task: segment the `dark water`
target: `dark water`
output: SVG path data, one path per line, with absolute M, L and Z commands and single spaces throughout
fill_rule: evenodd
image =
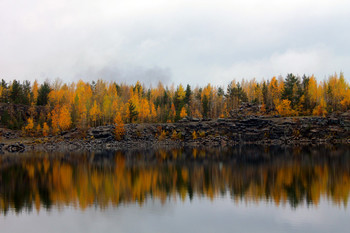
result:
M 16 155 L 0 155 L 0 232 L 171 232 L 350 232 L 350 213 L 348 205 L 350 186 L 350 147 L 333 147 L 304 148 L 256 147 L 241 147 L 226 149 L 212 149 L 206 150 L 185 148 L 169 150 L 145 151 L 127 151 L 74 154 L 54 154 L 36 153 Z

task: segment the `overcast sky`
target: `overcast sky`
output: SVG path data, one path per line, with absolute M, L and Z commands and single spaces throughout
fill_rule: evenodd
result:
M 350 1 L 342 0 L 251 0 L 231 1 L 217 0 L 213 1 L 197 0 L 127 0 L 123 1 L 109 0 L 90 1 L 85 0 L 0 0 L 0 77 L 7 80 L 18 79 L 40 80 L 60 78 L 66 81 L 106 79 L 129 83 L 139 80 L 147 84 L 151 83 L 155 84 L 160 80 L 167 84 L 186 83 L 204 85 L 209 82 L 216 84 L 227 84 L 234 79 L 268 78 L 289 73 L 315 75 L 320 80 L 333 73 L 343 71 L 346 78 L 350 81 Z

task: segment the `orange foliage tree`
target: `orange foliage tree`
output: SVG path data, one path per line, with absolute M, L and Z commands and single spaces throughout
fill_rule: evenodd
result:
M 60 109 L 59 122 L 59 126 L 61 131 L 64 131 L 69 129 L 72 123 L 71 120 L 70 111 L 68 106 L 66 105 L 65 105 Z
M 125 133 L 124 122 L 123 124 L 122 118 L 120 113 L 118 113 L 115 118 L 114 121 L 115 127 L 114 132 L 116 140 L 120 140 L 124 137 Z
M 48 124 L 45 122 L 44 122 L 42 130 L 42 135 L 45 136 L 45 137 L 49 135 L 49 131 L 50 131 Z
M 27 124 L 24 128 L 24 132 L 28 135 L 33 136 L 34 132 L 35 131 L 33 118 L 30 117 L 29 119 L 28 117 Z
M 295 113 L 293 109 L 292 110 L 290 103 L 291 105 L 291 101 L 290 101 L 286 99 L 285 99 L 280 102 L 278 102 L 276 101 L 277 106 L 276 107 L 276 111 L 282 116 L 286 116 L 295 115 Z

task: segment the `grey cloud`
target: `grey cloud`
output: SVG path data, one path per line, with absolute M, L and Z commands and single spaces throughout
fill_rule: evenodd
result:
M 0 77 L 21 79 L 50 78 L 60 77 L 65 81 L 74 81 L 79 78 L 95 79 L 100 78 L 127 81 L 143 80 L 151 83 L 160 80 L 166 82 L 198 84 L 202 85 L 208 82 L 224 84 L 235 78 L 267 78 L 287 72 L 310 72 L 311 67 L 320 78 L 341 70 L 350 75 L 350 69 L 348 65 L 350 46 L 349 42 L 350 2 L 333 0 L 287 1 L 266 1 L 262 4 L 260 0 L 233 1 L 194 1 L 177 0 L 164 2 L 159 0 L 147 1 L 142 0 L 114 1 L 104 0 L 98 1 L 84 1 L 84 5 L 78 0 L 47 1 L 35 0 L 29 3 L 22 1 L 24 8 L 19 8 L 16 2 L 9 0 L 1 0 L 0 5 Z M 275 55 L 289 53 L 296 50 L 300 55 L 295 63 L 306 60 L 312 67 L 290 65 L 290 60 L 281 58 L 279 62 L 275 62 Z M 316 54 L 332 56 L 322 58 L 320 62 L 310 62 L 308 53 L 302 51 L 313 51 L 317 47 L 327 48 L 327 53 L 320 52 Z
M 77 80 L 79 79 L 92 81 L 94 80 L 101 79 L 111 81 L 115 81 L 119 83 L 133 84 L 139 81 L 147 85 L 157 85 L 157 83 L 161 81 L 163 84 L 167 85 L 171 83 L 171 73 L 169 69 L 162 68 L 156 67 L 151 68 L 135 67 L 121 68 L 117 65 L 111 65 L 103 67 L 90 67 L 86 69 L 75 74 L 75 79 Z

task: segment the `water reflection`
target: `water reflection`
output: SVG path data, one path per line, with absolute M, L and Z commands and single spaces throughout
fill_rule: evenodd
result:
M 234 201 L 261 202 L 270 202 L 277 206 L 282 205 L 290 205 L 293 209 L 304 203 L 308 205 L 318 205 L 321 198 L 328 198 L 334 205 L 347 206 L 350 188 L 350 157 L 347 148 L 298 148 L 286 149 L 280 148 L 246 147 L 244 148 L 218 149 L 205 150 L 186 148 L 167 150 L 122 152 L 124 151 L 98 153 L 76 154 L 31 154 L 0 157 L 0 211 L 5 214 L 12 209 L 19 213 L 24 210 L 33 211 L 41 208 L 50 209 L 54 207 L 73 206 L 82 210 L 90 206 L 97 206 L 102 210 L 108 207 L 131 203 L 143 204 L 146 199 L 156 199 L 163 203 L 169 200 L 191 200 L 196 196 L 212 199 L 229 194 Z

